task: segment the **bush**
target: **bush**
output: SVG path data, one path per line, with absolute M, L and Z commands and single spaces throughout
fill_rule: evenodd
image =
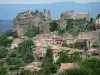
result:
M 8 50 L 6 48 L 2 47 L 0 49 L 0 59 L 5 58 L 6 58 L 7 54 L 8 54 Z
M 12 43 L 13 39 L 8 39 L 8 35 L 9 36 L 17 37 L 17 33 L 12 31 L 13 30 L 10 30 L 4 33 L 0 36 L 0 46 L 5 46 L 6 47 L 10 45 Z
M 34 60 L 32 47 L 36 47 L 35 46 L 32 40 L 28 39 L 29 40 L 24 40 L 23 42 L 19 44 L 18 48 L 18 52 L 21 56 L 23 61 L 26 63 L 30 63 Z
M 97 42 L 93 42 L 95 43 L 91 46 L 94 48 L 99 48 L 99 45 L 100 43 L 96 41 Z
M 92 58 L 93 59 L 88 59 L 84 61 L 81 63 L 81 67 L 85 67 L 83 68 L 88 69 L 95 73 L 95 75 L 100 75 L 100 59 L 96 59 Z
M 37 27 L 35 27 L 35 28 L 27 30 L 24 35 L 25 36 L 31 37 L 35 37 L 36 35 L 40 33 L 40 29 Z
M 59 74 L 60 75 L 92 75 L 87 69 L 83 69 L 79 68 L 78 70 L 77 68 L 75 69 L 66 70 L 66 71 Z
M 67 63 L 71 62 L 69 63 L 80 61 L 81 60 L 81 56 L 80 58 L 79 53 L 77 53 L 77 52 L 70 55 L 69 56 L 67 51 L 62 51 L 60 54 L 60 56 L 56 62 L 56 63 L 58 67 L 62 64 L 60 63 Z
M 80 19 L 74 20 L 70 19 L 67 21 L 66 30 L 66 31 L 74 36 L 76 36 L 81 32 L 94 31 L 95 31 L 97 27 L 96 27 L 95 23 L 92 22 L 94 21 L 89 22 L 84 18 L 85 19 Z
M 57 30 L 58 25 L 56 21 L 52 21 L 50 24 L 50 31 L 53 32 Z
M 63 43 L 62 46 L 63 47 L 67 47 L 68 46 L 67 43 Z
M 7 71 L 6 68 L 0 68 L 0 75 L 7 75 Z
M 47 52 L 44 59 L 43 60 L 42 67 L 40 73 L 44 75 L 53 74 L 57 72 L 57 68 L 55 64 L 53 62 L 53 52 L 51 48 L 47 48 Z
M 8 64 L 9 65 L 15 65 L 22 64 L 23 63 L 21 59 L 22 58 L 7 58 L 6 61 Z
M 70 48 L 81 49 L 86 49 L 87 47 L 85 39 L 83 42 L 76 42 L 72 44 L 72 43 L 68 45 L 66 46 Z

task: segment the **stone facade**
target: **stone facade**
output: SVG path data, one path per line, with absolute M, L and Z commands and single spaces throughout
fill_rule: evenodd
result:
M 80 33 L 77 37 L 76 39 L 79 40 L 85 40 L 89 41 L 90 45 L 90 48 L 92 46 L 95 41 L 100 41 L 100 30 L 96 30 L 98 31 L 85 32 Z
M 54 33 L 47 34 L 45 33 L 43 34 L 38 35 L 34 38 L 33 38 L 36 45 L 36 46 L 40 46 L 45 47 L 52 45 L 62 45 L 62 43 L 68 43 L 66 44 L 73 43 L 75 39 L 74 38 L 71 34 L 67 34 L 67 35 L 60 36 Z
M 96 25 L 100 27 L 100 18 L 99 18 L 97 19 L 96 20 Z

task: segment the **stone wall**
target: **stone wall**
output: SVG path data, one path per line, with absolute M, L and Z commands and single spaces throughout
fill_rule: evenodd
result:
M 100 18 L 99 18 L 97 19 L 96 20 L 96 25 L 100 27 Z

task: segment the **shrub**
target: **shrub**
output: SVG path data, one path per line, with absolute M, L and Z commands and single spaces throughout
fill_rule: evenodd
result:
M 52 21 L 50 24 L 50 31 L 53 32 L 57 30 L 58 25 L 56 21 Z
M 31 37 L 35 37 L 36 35 L 40 33 L 40 29 L 37 27 L 35 27 L 35 28 L 27 30 L 24 35 L 25 36 Z

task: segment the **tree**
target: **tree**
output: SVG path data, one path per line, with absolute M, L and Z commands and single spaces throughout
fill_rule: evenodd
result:
M 8 54 L 8 50 L 6 48 L 2 47 L 0 47 L 0 59 L 5 58 L 6 58 L 7 54 Z
M 44 59 L 43 60 L 42 68 L 40 72 L 43 74 L 52 74 L 57 72 L 57 68 L 55 64 L 53 62 L 53 52 L 51 48 L 47 48 L 47 52 Z
M 67 43 L 63 43 L 62 46 L 63 47 L 67 47 L 68 44 Z
M 8 32 L 3 33 L 0 37 L 0 46 L 5 46 L 6 47 L 10 45 L 12 43 L 13 39 L 8 39 L 8 36 L 17 37 L 17 33 L 11 30 L 6 31 Z
M 1 68 L 0 71 L 0 75 L 7 75 L 7 71 L 6 68 Z
M 68 51 L 64 51 L 60 52 L 60 54 L 58 60 L 57 59 L 56 63 L 58 67 L 62 64 L 60 63 L 69 63 L 76 62 L 82 59 L 81 58 L 79 55 L 80 54 L 76 52 L 70 55 L 68 55 Z
M 18 48 L 18 52 L 21 56 L 22 58 L 25 63 L 30 63 L 34 60 L 32 47 L 35 47 L 35 45 L 32 40 L 28 39 L 26 40 L 25 40 L 21 43 L 19 44 Z
M 100 75 L 100 59 L 91 58 L 93 59 L 88 59 L 84 61 L 81 63 L 81 67 L 85 68 L 86 69 L 90 70 L 96 74 L 93 75 Z
M 24 35 L 25 36 L 31 37 L 35 37 L 36 35 L 40 33 L 40 28 L 39 27 L 35 27 L 35 28 L 27 30 Z
M 46 9 L 44 9 L 44 14 L 46 11 Z
M 39 10 L 36 10 L 35 13 L 39 13 Z
M 29 70 L 25 70 L 21 71 L 20 75 L 33 75 L 33 73 Z
M 58 33 L 61 35 L 65 33 L 66 32 L 64 28 L 59 28 Z
M 56 21 L 52 21 L 50 24 L 50 31 L 53 32 L 57 30 L 58 25 Z
M 67 47 L 71 48 L 80 49 L 86 49 L 87 48 L 86 41 L 85 39 L 84 41 L 80 42 L 76 42 L 72 44 L 67 45 Z
M 99 48 L 99 45 L 100 43 L 96 41 L 97 42 L 93 42 L 95 43 L 91 46 L 94 48 Z
M 61 63 L 73 62 L 72 61 L 71 57 L 68 56 L 67 51 L 63 51 L 59 53 L 61 54 L 60 55 L 57 61 L 56 62 L 56 63 L 58 67 L 62 64 Z
M 66 71 L 59 74 L 57 75 L 92 75 L 94 74 L 90 73 L 90 71 L 86 69 L 78 68 L 80 69 L 76 68 L 74 69 L 66 70 Z
M 98 14 L 96 18 L 96 19 L 100 18 L 100 14 Z

